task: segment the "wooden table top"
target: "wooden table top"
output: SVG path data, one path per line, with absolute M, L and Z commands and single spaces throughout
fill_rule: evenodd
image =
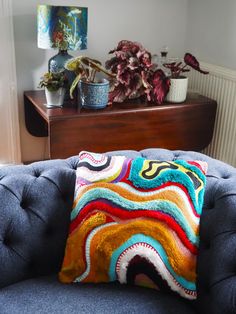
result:
M 171 110 L 179 109 L 188 106 L 199 106 L 206 105 L 212 103 L 212 99 L 201 95 L 197 93 L 188 93 L 186 101 L 183 103 L 171 103 L 165 102 L 160 105 L 153 103 L 148 102 L 144 102 L 140 100 L 127 100 L 121 103 L 114 103 L 106 108 L 97 110 L 81 108 L 78 106 L 77 108 L 73 107 L 66 107 L 49 109 L 45 106 L 46 100 L 44 90 L 38 90 L 36 91 L 26 91 L 24 94 L 34 105 L 36 109 L 44 119 L 48 121 L 53 120 L 68 118 L 72 118 L 82 116 L 86 116 L 107 115 L 117 113 L 124 113 L 142 111 L 165 110 L 168 108 Z

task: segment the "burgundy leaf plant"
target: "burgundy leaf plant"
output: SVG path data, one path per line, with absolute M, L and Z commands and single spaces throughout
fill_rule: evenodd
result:
M 110 70 L 116 76 L 115 80 L 111 81 L 110 87 L 109 100 L 110 103 L 115 102 L 122 102 L 127 99 L 137 98 L 143 96 L 149 101 L 160 104 L 163 102 L 169 90 L 170 80 L 161 69 L 157 69 L 151 61 L 151 54 L 139 43 L 126 40 L 123 40 L 119 42 L 117 47 L 109 52 L 110 54 L 114 54 L 114 56 L 106 62 L 106 68 Z
M 192 54 L 188 53 L 186 53 L 184 57 L 184 60 L 179 62 L 174 62 L 164 63 L 163 66 L 170 70 L 170 77 L 173 78 L 179 78 L 183 76 L 182 74 L 185 72 L 189 72 L 190 70 L 190 68 L 192 68 L 203 74 L 209 74 L 209 72 L 205 71 L 202 70 L 198 61 Z

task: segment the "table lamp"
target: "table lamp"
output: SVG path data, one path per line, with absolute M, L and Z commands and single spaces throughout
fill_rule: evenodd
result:
M 87 48 L 87 13 L 88 9 L 84 7 L 64 6 L 38 5 L 37 12 L 38 38 L 38 48 L 49 49 L 53 48 L 55 49 L 59 49 L 59 53 L 51 58 L 48 63 L 48 72 L 58 72 L 64 70 L 64 66 L 67 60 L 73 57 L 68 54 L 67 50 L 82 50 Z

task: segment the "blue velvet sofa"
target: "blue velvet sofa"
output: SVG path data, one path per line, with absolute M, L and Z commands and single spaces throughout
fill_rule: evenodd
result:
M 77 156 L 62 160 L 52 160 L 33 163 L 29 165 L 4 167 L 0 169 L 0 314 L 22 313 L 26 314 L 41 313 L 130 313 L 183 314 L 187 313 L 216 314 L 231 314 L 236 313 L 236 169 L 230 166 L 199 153 L 158 149 L 147 149 L 139 152 L 135 151 L 111 152 L 106 154 L 115 155 L 125 155 L 131 157 L 142 156 L 150 159 L 169 160 L 181 159 L 188 160 L 203 160 L 208 162 L 208 170 L 204 206 L 200 226 L 200 243 L 197 267 L 197 283 L 198 297 L 196 301 L 188 301 L 176 296 L 162 293 L 155 290 L 114 284 L 63 284 L 58 281 L 57 274 L 62 262 L 67 235 L 73 198 L 75 179 L 75 172 L 78 162 Z

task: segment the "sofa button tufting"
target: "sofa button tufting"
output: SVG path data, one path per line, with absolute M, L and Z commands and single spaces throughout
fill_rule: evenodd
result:
M 41 172 L 35 171 L 34 175 L 36 178 L 40 177 L 41 174 L 39 173 Z
M 22 200 L 20 204 L 21 208 L 23 209 L 27 209 L 28 205 L 27 207 L 27 203 L 26 200 Z
M 3 239 L 3 243 L 4 245 L 9 247 L 11 242 L 9 237 L 6 237 Z
M 172 160 L 174 161 L 179 159 L 179 154 L 177 152 L 175 155 L 174 153 Z
M 228 175 L 223 175 L 222 178 L 223 179 L 227 180 L 228 179 L 231 177 Z
M 77 170 L 78 165 L 74 164 L 71 164 L 70 167 L 70 169 L 75 170 Z

